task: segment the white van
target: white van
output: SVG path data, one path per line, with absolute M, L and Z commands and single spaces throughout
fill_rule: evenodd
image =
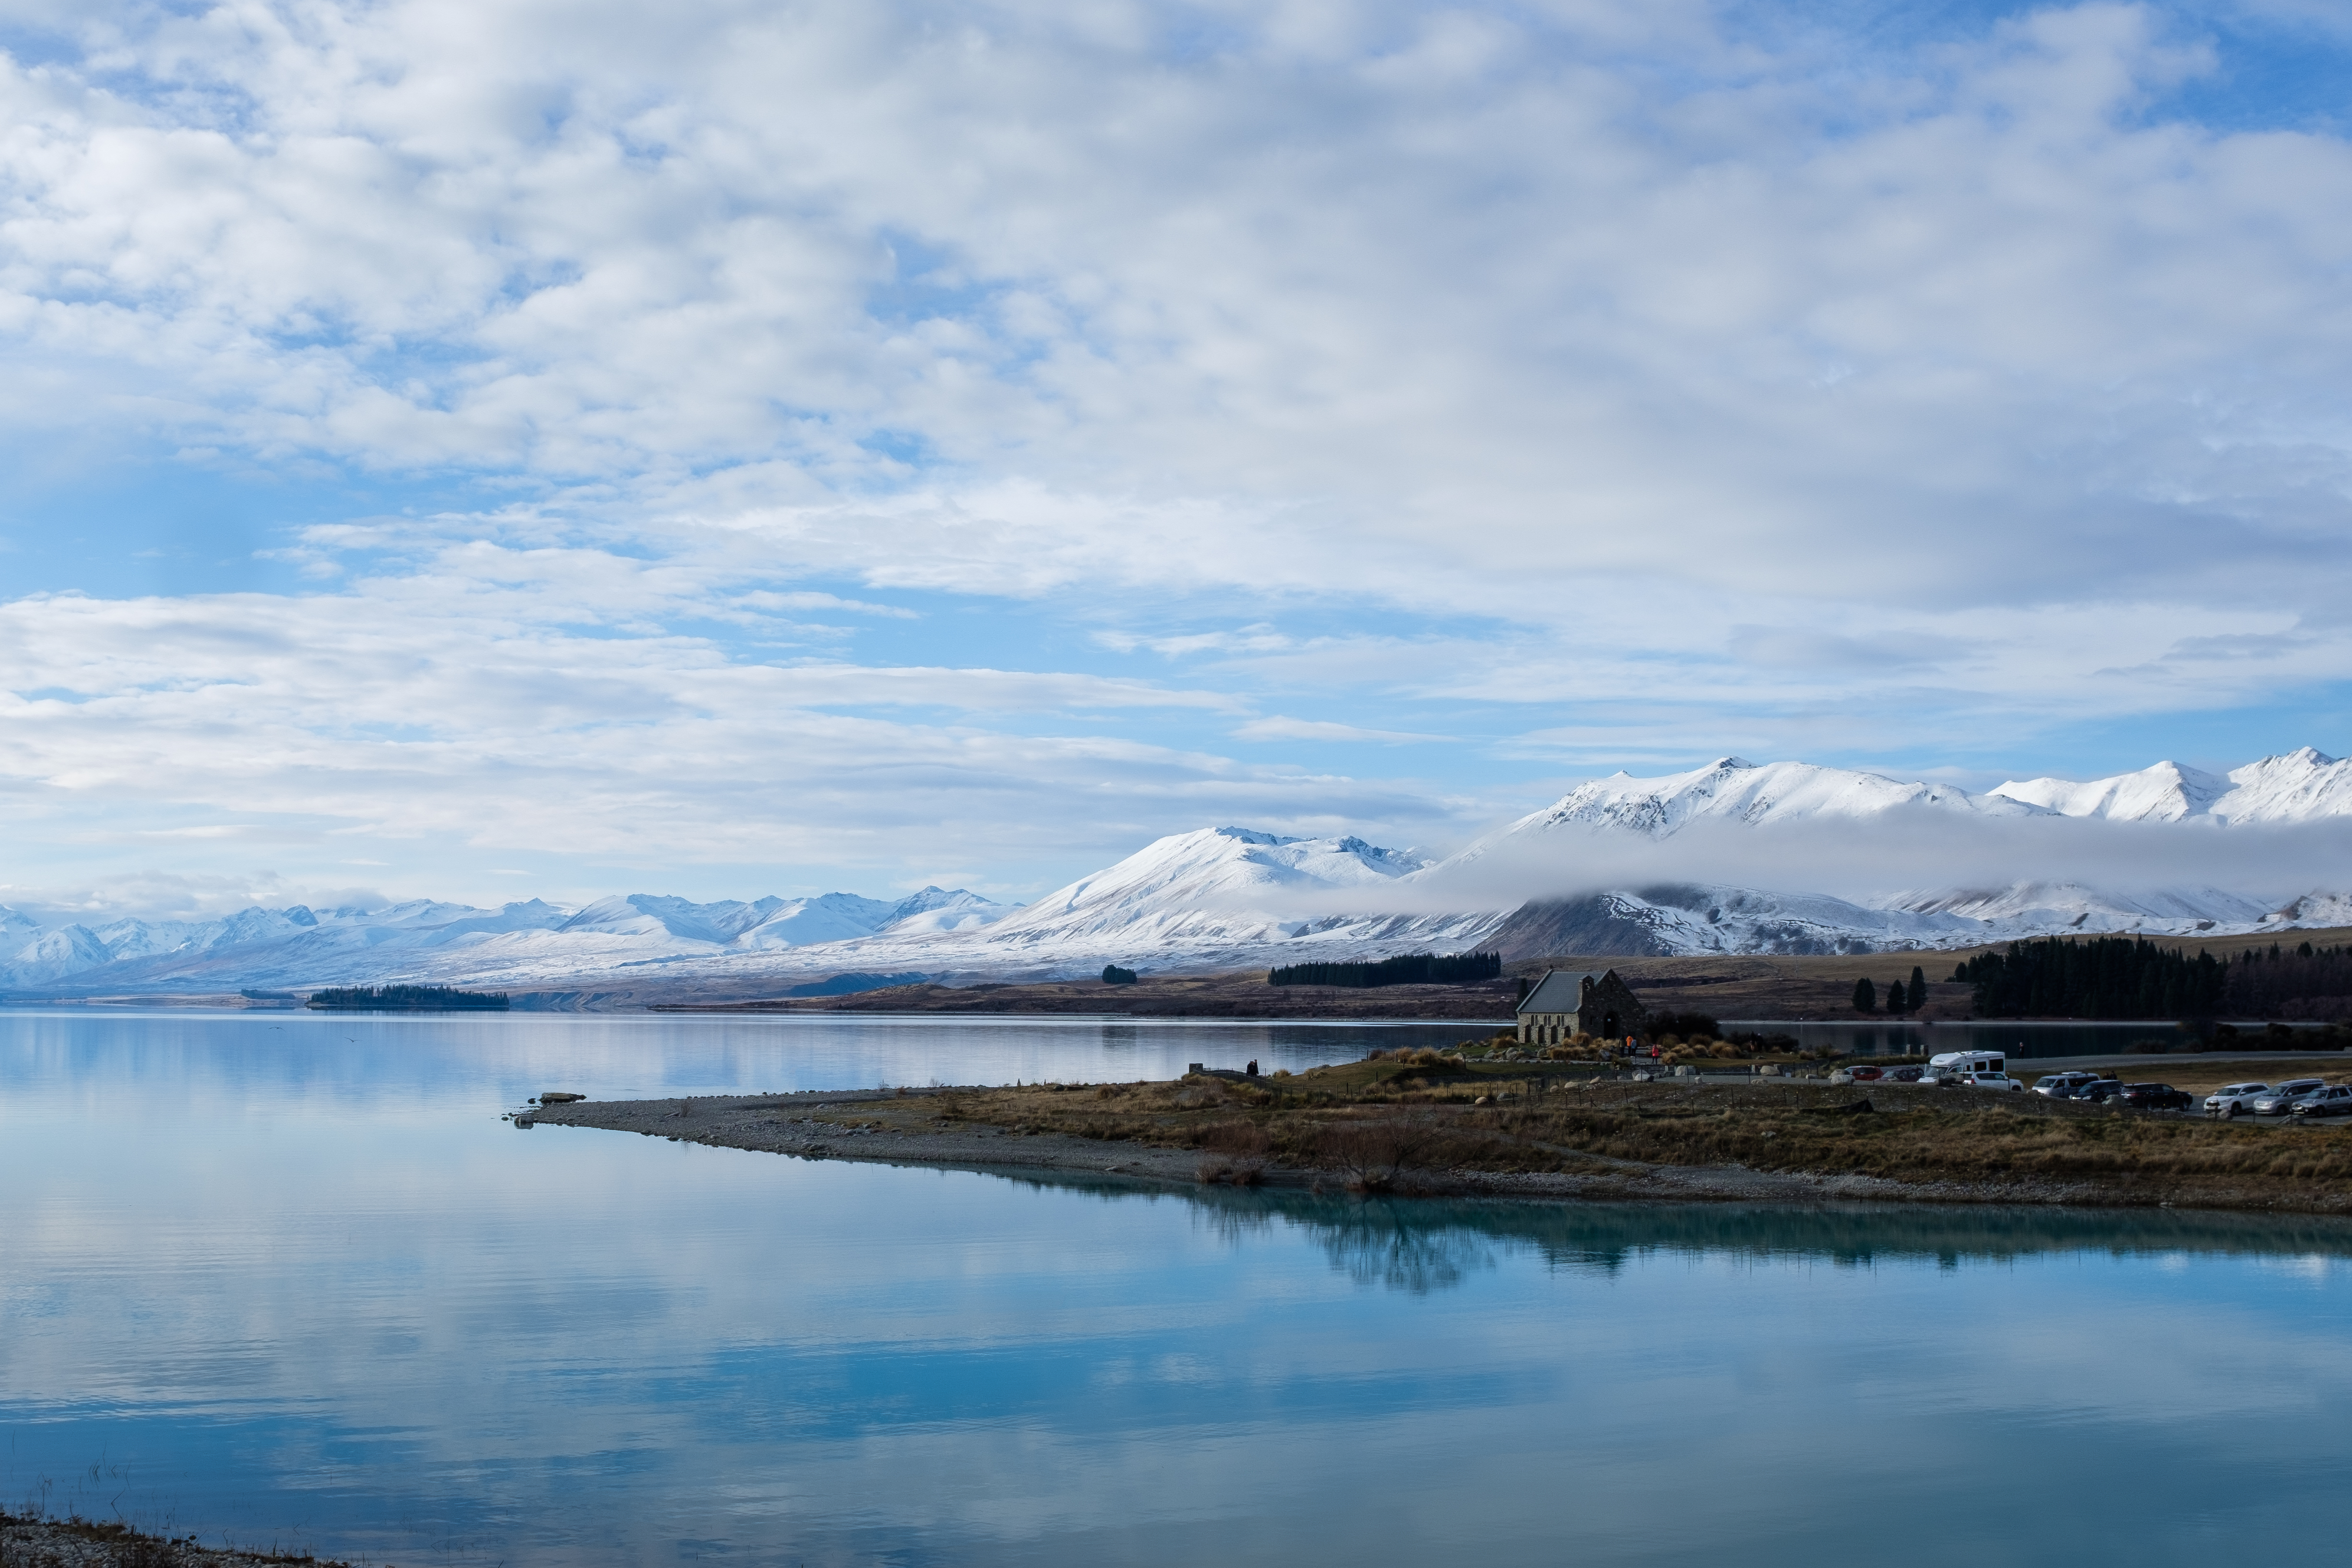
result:
M 1958 1082 L 1974 1074 L 2006 1075 L 2005 1053 L 1998 1050 L 1965 1050 L 1937 1054 L 1930 1058 L 1927 1068 L 1919 1080 L 1923 1085 Z

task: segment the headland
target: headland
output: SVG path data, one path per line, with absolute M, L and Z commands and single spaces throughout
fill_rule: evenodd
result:
M 2216 1121 L 1972 1088 L 1833 1084 L 1824 1077 L 1746 1074 L 1648 1080 L 1574 1063 L 1475 1061 L 1421 1049 L 1292 1074 L 1203 1071 L 1164 1082 L 906 1089 L 545 1104 L 522 1120 L 797 1156 L 992 1170 L 1072 1171 L 1159 1184 L 1279 1185 L 1413 1196 L 1483 1195 L 1558 1200 L 1873 1201 L 2192 1207 L 2336 1215 L 2352 1213 L 2352 1125 Z M 2228 1080 L 2309 1074 L 2316 1064 L 2309 1058 L 2167 1058 L 2146 1072 L 2199 1095 Z

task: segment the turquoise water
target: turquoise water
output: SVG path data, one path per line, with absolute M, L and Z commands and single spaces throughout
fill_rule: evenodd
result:
M 1233 1052 L 1275 1066 L 1361 1054 L 1364 1031 L 540 1018 L 434 1020 L 0 1014 L 0 1494 L 89 1515 L 404 1563 L 1995 1563 L 2318 1561 L 2336 1553 L 2352 1431 L 2352 1229 L 2336 1224 L 2174 1214 L 1381 1204 L 803 1162 L 587 1131 L 509 1128 L 497 1114 L 542 1087 L 609 1094 L 1027 1077 L 1129 1078 Z

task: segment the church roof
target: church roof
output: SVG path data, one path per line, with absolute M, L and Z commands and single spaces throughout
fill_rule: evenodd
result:
M 1547 971 L 1543 978 L 1517 1006 L 1516 1014 L 1572 1014 L 1579 1010 L 1582 1003 L 1582 984 L 1588 980 L 1597 984 L 1604 977 L 1601 973 L 1563 971 Z

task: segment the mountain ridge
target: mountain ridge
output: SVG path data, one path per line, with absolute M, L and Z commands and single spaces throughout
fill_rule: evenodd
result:
M 2063 878 L 1909 888 L 1866 899 L 1675 876 L 1609 878 L 1612 885 L 1481 900 L 1475 879 L 1517 867 L 1535 879 L 1539 852 L 1565 851 L 1551 879 L 1573 880 L 1579 848 L 1656 846 L 1698 826 L 1759 833 L 1873 822 L 2005 824 L 2101 821 L 2219 832 L 2352 818 L 2352 764 L 2306 747 L 2216 774 L 2170 762 L 2100 780 L 2013 780 L 1985 792 L 1797 762 L 1756 764 L 1731 754 L 1678 774 L 1592 780 L 1442 859 L 1349 837 L 1295 837 L 1235 825 L 1170 834 L 1023 907 L 931 886 L 893 901 L 847 893 L 701 903 L 670 895 L 613 894 L 573 910 L 531 898 L 491 910 L 421 899 L 373 909 L 249 908 L 211 921 L 43 922 L 0 906 L 0 986 L 49 995 L 421 981 L 533 988 L 626 975 L 690 976 L 738 984 L 817 982 L 831 974 L 1070 977 L 1111 962 L 1203 969 L 1496 944 L 1513 957 L 1551 952 L 1847 952 L 1957 947 L 2063 931 L 2120 931 L 2175 936 L 2352 922 L 2352 888 L 2315 887 L 2290 900 L 2203 885 L 2126 894 Z

